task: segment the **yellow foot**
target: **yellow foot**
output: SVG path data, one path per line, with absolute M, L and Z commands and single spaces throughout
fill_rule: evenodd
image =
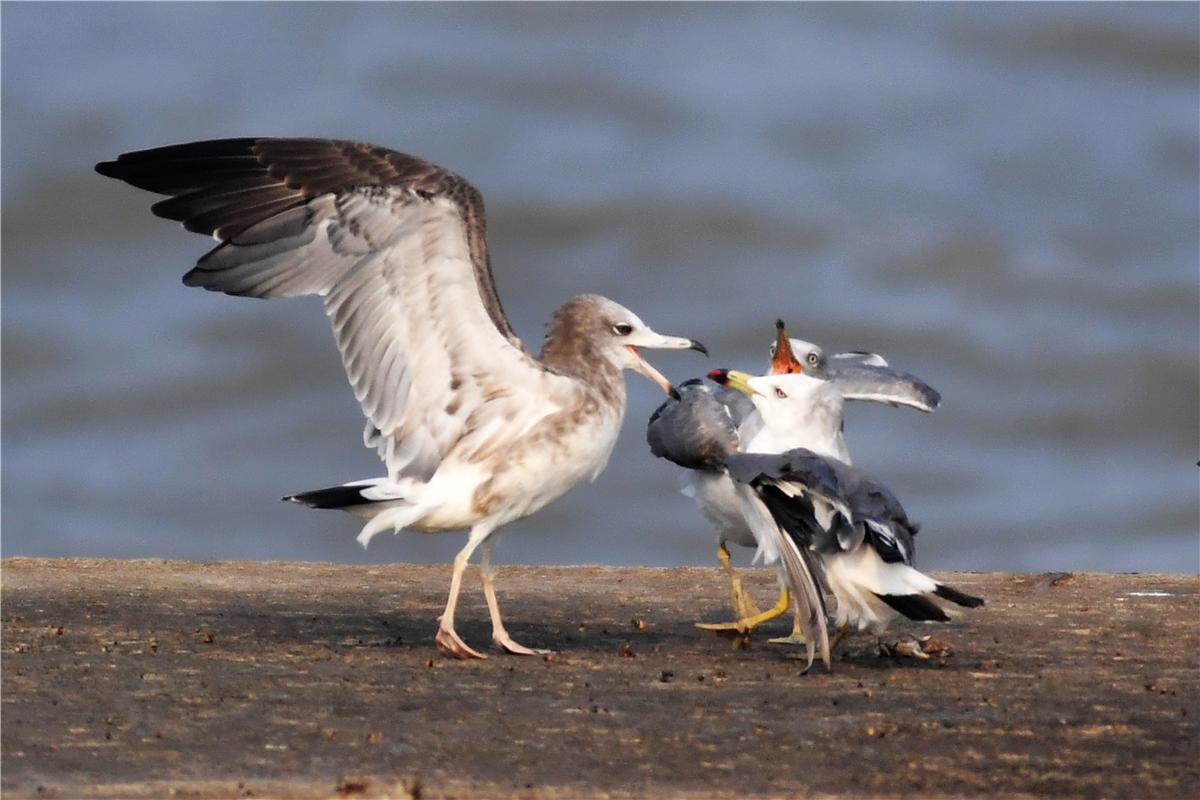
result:
M 695 627 L 703 630 L 707 630 L 721 633 L 724 632 L 747 633 L 750 629 L 743 620 L 723 623 L 695 623 Z
M 793 629 L 789 636 L 773 638 L 768 641 L 773 644 L 796 645 L 806 645 L 806 640 L 803 634 L 799 618 L 794 616 Z
M 849 623 L 845 623 L 838 627 L 836 633 L 829 646 L 829 651 L 832 656 L 838 646 L 846 637 L 849 631 Z
M 780 616 L 787 611 L 789 604 L 789 597 L 787 590 L 783 590 L 778 601 L 775 606 L 768 610 L 748 617 L 741 617 L 736 622 L 722 623 L 697 623 L 695 627 L 720 633 L 732 631 L 743 634 L 749 632 L 762 623 Z
M 768 640 L 771 644 L 794 645 L 807 645 L 806 641 L 802 634 L 794 632 L 788 636 L 772 638 Z
M 730 584 L 733 612 L 738 620 L 754 617 L 761 613 L 759 609 L 744 587 L 732 564 L 729 553 L 724 543 L 719 543 L 717 557 L 728 577 Z
M 744 587 L 739 577 L 731 576 L 731 590 L 733 605 L 733 610 L 739 620 L 757 617 L 762 613 Z

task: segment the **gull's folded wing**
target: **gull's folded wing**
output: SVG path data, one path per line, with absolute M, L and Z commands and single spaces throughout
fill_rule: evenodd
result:
M 647 441 L 653 454 L 689 469 L 703 470 L 720 469 L 726 458 L 736 452 L 740 441 L 739 428 L 748 416 L 757 413 L 752 403 L 743 393 L 700 379 L 685 381 L 678 388 L 679 397 L 666 400 L 651 416 L 647 428 Z

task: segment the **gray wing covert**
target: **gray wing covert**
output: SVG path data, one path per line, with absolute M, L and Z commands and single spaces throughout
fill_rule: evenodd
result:
M 701 379 L 692 379 L 678 386 L 679 399 L 667 399 L 651 416 L 647 428 L 647 441 L 653 454 L 688 469 L 701 470 L 719 470 L 727 459 L 737 452 L 739 442 L 738 427 L 754 410 L 753 404 L 741 393 Z
M 913 564 L 914 539 L 919 527 L 909 520 L 900 502 L 891 490 L 862 471 L 834 459 L 822 457 L 803 447 L 776 455 L 738 455 L 728 459 L 727 468 L 733 479 L 753 486 L 777 522 L 801 546 L 825 553 L 850 552 L 866 542 L 877 550 L 885 562 Z
M 828 366 L 825 376 L 847 400 L 867 401 L 895 406 L 907 406 L 928 413 L 937 408 L 941 400 L 940 393 L 916 376 L 895 370 L 888 366 L 867 362 Z

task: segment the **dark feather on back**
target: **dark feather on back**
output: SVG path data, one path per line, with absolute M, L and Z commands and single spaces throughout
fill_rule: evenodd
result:
M 754 408 L 751 402 L 740 392 L 699 379 L 692 379 L 678 386 L 679 400 L 668 399 L 652 413 L 647 428 L 647 441 L 653 454 L 688 469 L 699 470 L 716 470 L 722 468 L 728 458 L 736 453 L 739 442 L 738 427 Z

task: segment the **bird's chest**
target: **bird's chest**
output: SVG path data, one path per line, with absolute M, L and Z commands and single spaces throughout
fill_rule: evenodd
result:
M 623 400 L 618 407 L 604 406 L 551 415 L 498 457 L 491 478 L 477 488 L 473 500 L 477 512 L 487 516 L 498 516 L 501 524 L 535 512 L 576 486 L 595 479 L 607 464 L 617 438 L 624 409 Z

